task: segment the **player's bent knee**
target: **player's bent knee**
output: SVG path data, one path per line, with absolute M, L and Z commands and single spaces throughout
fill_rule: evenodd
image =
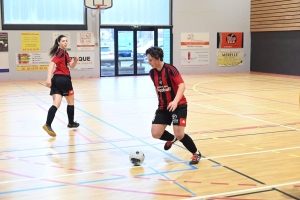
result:
M 160 138 L 162 134 L 158 132 L 152 131 L 152 137 L 156 139 L 159 139 Z
M 179 140 L 182 140 L 185 134 L 184 133 L 182 134 L 178 134 L 176 135 L 175 133 L 175 137 Z

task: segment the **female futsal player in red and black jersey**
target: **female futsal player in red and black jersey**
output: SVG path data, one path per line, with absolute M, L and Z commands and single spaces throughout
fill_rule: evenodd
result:
M 193 155 L 190 164 L 197 164 L 201 157 L 201 153 L 197 149 L 194 142 L 184 131 L 186 125 L 187 111 L 187 103 L 186 99 L 184 95 L 185 85 L 183 80 L 178 70 L 173 66 L 169 64 L 163 62 L 163 50 L 158 47 L 152 47 L 148 49 L 147 48 L 146 53 L 149 64 L 153 67 L 150 71 L 150 76 L 154 84 L 155 88 L 158 98 L 158 108 L 155 113 L 155 116 L 152 122 L 152 126 L 151 131 L 154 138 L 166 141 L 164 148 L 166 150 L 170 149 L 173 143 L 175 143 L 178 139 Z M 173 122 L 173 129 L 175 136 L 166 130 L 167 125 L 171 125 Z
M 55 41 L 54 46 L 50 50 L 49 54 L 52 58 L 48 68 L 48 77 L 46 81 L 46 86 L 51 88 L 50 94 L 53 99 L 53 104 L 49 109 L 46 123 L 43 128 L 50 136 L 55 137 L 56 135 L 51 126 L 55 116 L 57 110 L 60 106 L 63 95 L 66 99 L 68 104 L 67 107 L 68 123 L 67 127 L 71 128 L 75 128 L 79 126 L 80 123 L 74 122 L 74 93 L 72 84 L 71 79 L 69 67 L 74 69 L 78 61 L 78 57 L 74 57 L 74 62 L 72 62 L 66 50 L 68 42 L 66 36 L 60 35 Z M 56 65 L 56 68 L 54 72 L 53 71 L 54 65 Z M 52 78 L 52 71 L 54 76 Z

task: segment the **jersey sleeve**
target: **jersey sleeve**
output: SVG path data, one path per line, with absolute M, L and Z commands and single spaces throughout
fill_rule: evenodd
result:
M 53 57 L 51 61 L 55 63 L 56 64 L 62 60 L 62 59 L 65 55 L 64 56 L 64 51 L 60 49 L 58 49 L 58 50 Z
M 178 70 L 174 67 L 170 67 L 169 70 L 170 70 L 169 75 L 170 73 L 170 77 L 176 84 L 177 85 L 178 85 L 182 83 L 184 83 L 184 82 L 181 75 Z
M 61 59 L 56 56 L 54 56 L 51 61 L 55 63 L 56 64 L 60 61 L 60 60 Z

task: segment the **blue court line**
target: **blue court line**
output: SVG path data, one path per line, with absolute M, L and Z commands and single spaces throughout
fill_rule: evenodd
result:
M 213 168 L 217 167 L 221 167 L 223 165 L 221 164 L 217 164 L 212 166 Z
M 39 148 L 23 149 L 16 149 L 5 151 L 0 151 L 0 153 L 4 153 L 20 151 L 29 151 L 43 149 L 48 149 L 49 147 L 41 147 L 43 148 Z M 78 146 L 83 145 L 97 144 L 101 144 L 104 142 L 98 142 L 100 143 L 90 143 L 84 144 L 68 145 L 56 146 L 52 146 L 51 148 L 55 149 L 56 148 L 66 147 L 67 148 L 72 147 L 76 147 L 78 145 Z M 142 145 L 127 146 L 121 147 L 119 148 L 128 148 L 137 147 L 148 146 L 144 144 L 140 144 Z M 107 148 L 100 149 L 98 150 L 114 149 L 118 149 L 114 147 L 112 148 Z M 125 141 L 123 141 L 115 141 L 113 142 L 110 143 L 123 142 Z M 154 143 L 154 145 L 157 145 L 162 143 Z M 105 143 L 109 143 L 107 142 L 105 142 Z
M 87 115 L 88 115 L 93 118 L 96 119 L 101 122 L 123 133 L 133 138 L 134 138 L 142 143 L 143 143 L 165 154 L 169 156 L 178 161 L 182 161 L 182 160 L 164 151 L 138 138 L 137 138 L 131 134 L 109 123 L 87 112 L 77 107 L 74 107 L 78 110 L 79 110 Z M 42 102 L 46 104 L 48 104 L 47 103 L 38 97 L 33 94 L 22 87 L 15 83 L 13 83 L 21 89 L 28 93 L 34 97 L 38 99 Z M 82 125 L 80 125 L 80 126 L 85 128 L 102 139 L 105 140 L 103 137 L 93 131 Z M 58 111 L 61 113 L 63 112 Z M 65 113 L 64 115 L 66 116 Z
M 21 192 L 25 192 L 35 190 L 39 190 L 52 188 L 61 187 L 70 186 L 67 184 L 58 184 L 60 185 L 50 186 L 40 187 L 34 188 L 30 188 L 19 190 L 14 190 L 2 192 L 0 192 L 0 196 L 2 194 L 7 194 Z M 120 179 L 122 178 L 111 178 L 109 179 L 96 180 L 85 182 L 84 182 L 75 183 L 80 185 L 83 184 L 81 185 L 86 184 L 87 184 L 95 182 L 101 182 Z
M 52 148 L 60 148 L 65 147 L 65 148 L 81 146 L 82 145 L 86 146 L 87 145 L 91 145 L 96 144 L 94 145 L 102 144 L 106 144 L 109 142 L 94 142 L 92 143 L 79 144 L 69 145 L 59 145 L 55 146 L 57 145 L 50 147 Z M 1 151 L 0 152 L 1 153 L 13 152 L 20 151 L 27 151 L 43 149 L 48 149 L 49 147 L 39 147 L 41 148 L 36 148 L 20 149 L 16 149 Z M 123 147 L 121 148 L 133 147 L 148 146 L 143 144 L 142 145 L 128 146 Z M 112 143 L 121 142 L 126 142 L 126 140 L 122 141 L 122 140 L 118 141 L 112 141 Z M 162 143 L 154 143 L 154 145 L 157 145 Z M 114 148 L 109 148 L 112 149 L 116 149 Z
M 39 190 L 52 188 L 61 187 L 70 186 L 67 184 L 58 184 L 60 185 L 50 186 L 40 187 L 34 188 L 30 188 L 19 190 L 14 190 L 2 192 L 0 192 L 0 196 L 2 194 L 8 194 L 12 193 L 25 192 L 35 190 Z M 114 178 L 110 178 L 97 180 L 87 181 L 75 183 L 76 184 L 81 185 L 93 183 L 102 182 L 117 180 L 123 179 L 128 177 L 118 177 Z M 197 196 L 197 195 L 191 192 L 179 184 L 175 182 L 173 183 L 180 187 L 184 189 L 194 195 Z M 185 170 L 174 170 L 174 172 L 187 171 Z M 150 175 L 158 175 L 161 173 L 151 173 L 153 174 L 149 174 Z M 140 174 L 141 175 L 134 175 L 137 176 L 144 176 L 148 174 Z M 173 171 L 168 171 L 170 172 L 161 172 L 164 173 L 169 173 Z
M 182 161 L 182 160 L 152 145 L 138 138 L 137 138 L 131 134 L 109 123 L 87 112 L 79 108 L 75 107 L 77 109 L 95 119 L 121 132 L 136 139 L 142 143 L 143 143 L 169 156 L 178 161 Z M 191 194 L 195 196 L 197 196 L 197 195 L 186 188 L 177 183 L 174 183 Z M 23 88 L 17 84 L 14 85 L 16 85 L 23 90 L 27 92 L 33 96 L 34 97 L 47 104 L 47 103 L 42 100 Z M 104 140 L 105 140 L 105 138 L 91 130 L 85 127 L 86 129 L 90 131 L 96 135 L 100 138 Z M 110 142 L 107 143 L 109 143 L 127 154 L 124 150 L 120 149 L 119 147 L 114 144 Z M 168 179 L 170 179 L 167 177 L 163 174 L 160 174 Z M 152 168 L 156 172 L 158 171 L 156 170 L 151 167 L 148 168 Z M 189 164 L 188 166 L 192 168 Z
M 79 153 L 86 152 L 99 151 L 110 150 L 122 148 L 126 149 L 127 148 L 131 148 L 136 147 L 147 146 L 145 145 L 137 145 L 133 146 L 119 147 L 117 147 L 106 148 L 100 149 L 86 150 L 82 151 L 68 152 L 67 152 L 52 154 L 37 155 L 33 156 L 26 156 L 16 157 L 19 158 L 26 158 L 39 157 L 46 156 L 55 155 L 66 154 Z M 1 160 L 11 160 L 9 159 L 0 159 Z M 186 162 L 182 162 L 180 163 L 184 163 Z M 193 167 L 192 165 L 189 167 Z M 188 165 L 187 162 L 186 164 Z
M 161 172 L 152 173 L 144 174 L 139 174 L 134 176 L 142 176 L 140 177 L 145 176 L 159 175 L 171 173 L 182 172 L 191 171 L 195 169 L 183 169 L 179 170 L 173 170 Z
M 178 161 L 182 161 L 182 160 L 156 147 L 138 138 L 137 138 L 133 135 L 113 125 L 93 115 L 81 109 L 76 107 L 76 109 L 77 109 L 93 118 L 96 119 L 101 122 L 121 132 L 128 136 L 132 137 L 133 138 L 134 138 L 142 143 L 147 145 L 169 156 Z M 104 138 L 96 133 L 101 139 L 105 140 Z
M 31 188 L 19 190 L 13 190 L 2 192 L 0 192 L 0 195 L 7 194 L 22 192 L 24 192 L 36 190 L 46 189 L 60 187 L 64 186 L 68 186 L 69 185 L 62 184 L 61 185 L 51 186 L 41 187 L 35 188 Z

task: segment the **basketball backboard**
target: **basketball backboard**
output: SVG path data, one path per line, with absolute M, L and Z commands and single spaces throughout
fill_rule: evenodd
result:
M 113 0 L 84 0 L 84 3 L 85 7 L 92 9 L 107 9 L 112 7 Z

